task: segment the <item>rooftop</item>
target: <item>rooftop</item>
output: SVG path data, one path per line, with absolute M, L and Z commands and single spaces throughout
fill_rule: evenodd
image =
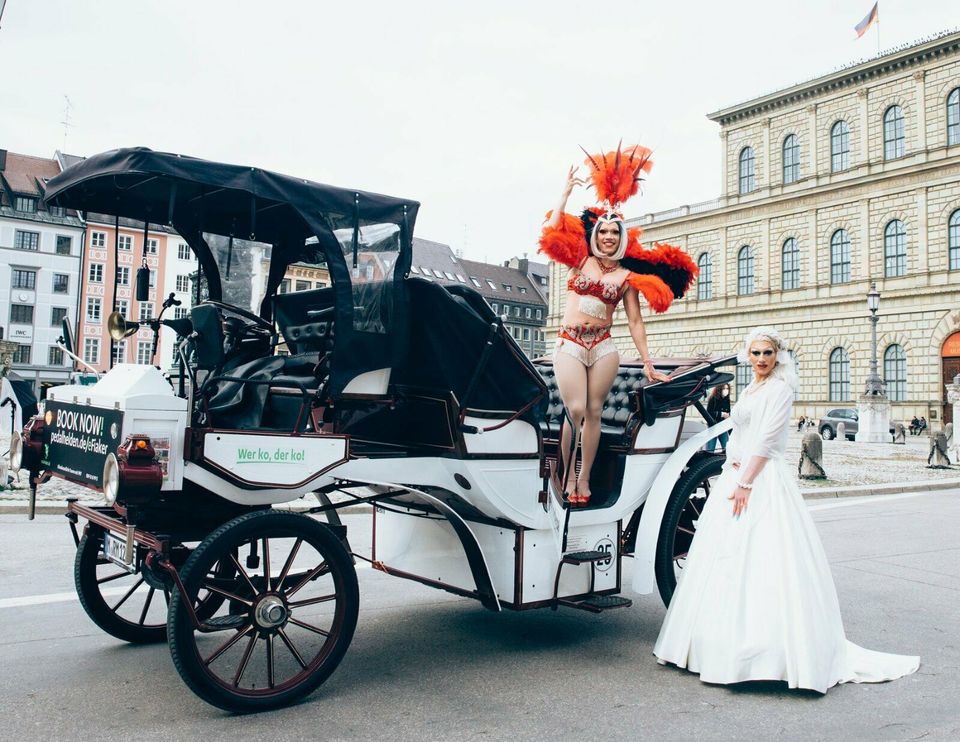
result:
M 850 63 L 832 72 L 708 114 L 708 118 L 723 125 L 759 114 L 778 107 L 795 104 L 833 90 L 859 84 L 870 78 L 926 62 L 933 58 L 960 50 L 960 30 L 955 29 L 941 32 L 923 39 L 886 50 L 874 57 Z

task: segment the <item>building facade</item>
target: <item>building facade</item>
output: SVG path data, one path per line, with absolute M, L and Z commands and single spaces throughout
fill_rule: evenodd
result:
M 89 365 L 99 371 L 105 371 L 118 363 L 154 364 L 168 370 L 174 363 L 175 335 L 171 332 L 161 330 L 157 353 L 153 354 L 153 331 L 143 326 L 133 335 L 112 345 L 107 329 L 107 319 L 115 307 L 128 320 L 150 319 L 158 315 L 166 298 L 172 292 L 182 304 L 167 310 L 165 317 L 176 318 L 186 316 L 192 304 L 192 275 L 196 270 L 196 262 L 188 245 L 170 228 L 152 225 L 145 236 L 143 223 L 125 219 L 119 220 L 119 231 L 113 217 L 88 212 L 86 216 L 87 238 L 84 255 L 79 331 L 77 337 L 77 354 Z M 136 271 L 143 265 L 150 270 L 149 301 L 137 302 L 135 298 Z
M 47 386 L 67 383 L 73 364 L 56 345 L 62 333 L 62 319 L 66 318 L 75 326 L 81 288 L 80 267 L 85 225 L 75 212 L 55 207 L 46 207 L 42 202 L 46 181 L 61 172 L 56 158 L 41 158 L 0 150 L 0 327 L 3 331 L 3 339 L 16 343 L 12 367 L 23 378 L 33 383 L 38 397 Z
M 681 246 L 699 263 L 700 276 L 685 298 L 660 317 L 645 311 L 650 347 L 655 357 L 734 351 L 750 327 L 775 325 L 789 341 L 802 380 L 794 414 L 820 418 L 830 408 L 852 406 L 863 391 L 872 356 L 867 294 L 874 283 L 879 291 L 878 366 L 893 404 L 893 420 L 909 420 L 914 414 L 938 422 L 949 416 L 944 387 L 960 367 L 960 33 L 948 33 L 709 115 L 720 127 L 723 192 L 717 200 L 647 215 L 631 223 L 644 226 L 644 242 L 663 241 Z M 552 271 L 551 325 L 556 327 L 564 298 L 561 271 Z M 622 309 L 617 311 L 614 333 L 625 352 L 631 345 Z M 750 380 L 749 366 L 736 369 L 738 390 Z

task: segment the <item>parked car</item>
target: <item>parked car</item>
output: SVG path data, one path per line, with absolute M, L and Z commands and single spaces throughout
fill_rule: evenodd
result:
M 837 438 L 838 424 L 842 421 L 845 425 L 845 435 L 848 440 L 853 440 L 859 429 L 858 412 L 855 408 L 837 408 L 828 411 L 818 424 L 819 433 L 824 440 L 831 440 Z M 891 422 L 889 432 L 892 437 L 896 428 Z
M 843 422 L 845 426 L 845 435 L 849 440 L 853 440 L 859 428 L 858 421 L 858 410 L 851 408 L 836 408 L 828 411 L 824 417 L 819 421 L 818 427 L 821 437 L 825 440 L 831 440 L 837 437 L 839 423 Z

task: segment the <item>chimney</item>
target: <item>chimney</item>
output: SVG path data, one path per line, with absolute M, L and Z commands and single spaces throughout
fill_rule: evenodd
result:
M 5 169 L 7 150 L 3 149 L 0 149 L 0 171 L 3 171 Z

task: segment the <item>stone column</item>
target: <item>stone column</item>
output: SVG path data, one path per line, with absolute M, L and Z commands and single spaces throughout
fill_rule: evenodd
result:
M 717 285 L 719 289 L 716 297 L 722 297 L 725 305 L 730 294 L 728 283 L 728 262 L 730 258 L 728 251 L 727 228 L 722 226 L 719 230 L 720 237 L 719 258 L 717 268 Z
M 853 281 L 860 280 L 869 280 L 871 276 L 871 247 L 870 243 L 871 227 L 869 217 L 869 199 L 864 199 L 860 201 L 859 208 L 860 225 L 859 234 L 860 261 L 859 276 L 854 275 L 850 276 Z
M 916 82 L 915 95 L 915 103 L 917 110 L 917 115 L 916 117 L 918 129 L 917 140 L 917 148 L 922 152 L 926 152 L 927 146 L 925 92 L 925 70 L 920 70 L 913 73 L 913 78 Z
M 771 243 L 770 227 L 771 219 L 764 219 L 762 229 L 762 239 L 764 243 L 763 262 L 763 270 L 765 270 L 765 274 L 761 274 L 760 280 L 755 287 L 756 291 L 764 290 L 768 292 L 774 288 L 773 266 L 774 262 L 774 247 Z M 777 276 L 777 286 L 779 286 L 780 276 Z M 755 274 L 757 264 L 755 261 Z M 778 251 L 780 246 L 776 246 Z
M 817 148 L 817 107 L 815 103 L 806 107 L 806 111 L 808 115 L 808 137 L 809 167 L 806 175 L 816 177 L 818 173 Z
M 859 127 L 860 131 L 859 144 L 859 161 L 858 165 L 867 165 L 869 162 L 869 122 L 868 99 L 868 90 L 865 88 L 858 90 L 859 110 Z
M 772 159 L 771 152 L 770 129 L 770 119 L 765 119 L 762 123 L 763 164 L 763 183 L 757 186 L 769 189 L 772 185 L 771 174 L 771 165 Z
M 815 207 L 810 209 L 808 216 L 808 228 L 807 243 L 804 245 L 801 241 L 801 254 L 806 253 L 807 257 L 806 276 L 806 280 L 801 283 L 806 287 L 814 287 L 818 285 L 818 257 L 820 249 L 818 238 L 818 229 L 817 210 Z
M 929 279 L 928 234 L 927 189 L 922 185 L 917 191 L 917 256 L 918 266 L 912 271 L 908 266 L 908 272 L 917 274 L 926 283 Z
M 725 199 L 728 194 L 728 163 L 727 140 L 727 131 L 723 129 L 719 133 L 721 144 L 721 197 Z

